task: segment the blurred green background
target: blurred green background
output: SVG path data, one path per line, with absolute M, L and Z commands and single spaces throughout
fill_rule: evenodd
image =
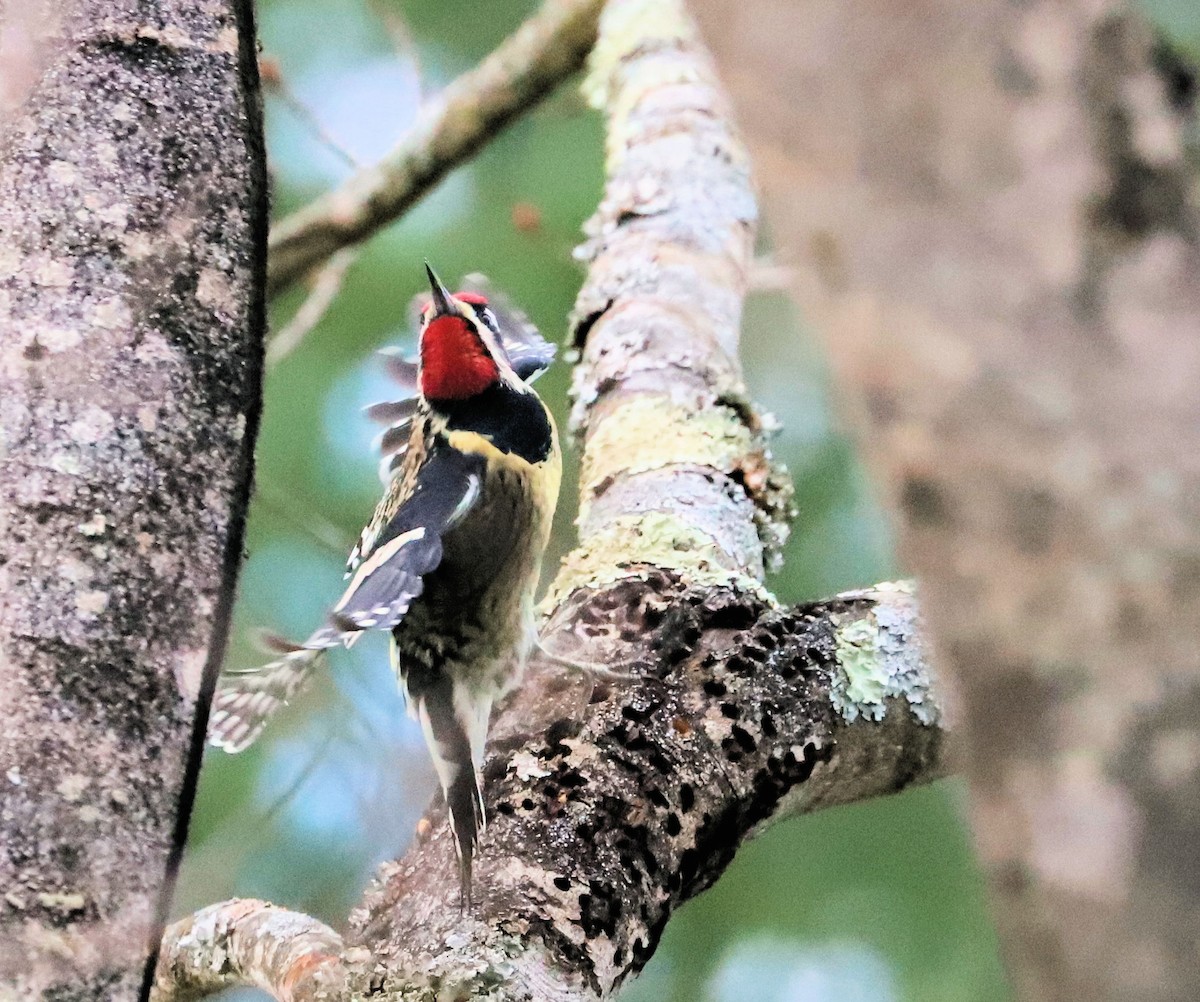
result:
M 301 639 L 339 592 L 344 558 L 380 493 L 370 427 L 360 408 L 391 393 L 373 352 L 386 345 L 412 346 L 406 304 L 421 287 L 425 256 L 447 280 L 481 270 L 527 309 L 546 335 L 559 342 L 582 275 L 570 253 L 601 192 L 601 123 L 568 84 L 552 101 L 517 123 L 362 251 L 325 318 L 269 373 L 258 453 L 258 481 L 228 665 L 249 666 L 264 659 L 250 640 L 259 626 Z M 624 989 L 623 999 L 789 1002 L 999 1002 L 1008 998 L 979 880 L 960 819 L 961 788 L 945 784 L 783 825 L 744 849 L 719 885 L 678 913 L 644 975 Z M 340 924 L 378 863 L 403 851 L 435 784 L 419 732 L 406 718 L 380 637 L 334 655 L 334 671 L 287 709 L 254 748 L 239 756 L 208 754 L 174 911 L 179 914 L 233 895 L 263 897 Z M 264 57 L 277 67 L 283 84 L 267 92 L 268 134 L 276 216 L 294 209 L 385 152 L 412 122 L 421 98 L 477 62 L 532 10 L 529 0 L 266 0 L 258 5 Z M 833 419 L 820 352 L 780 293 L 759 292 L 747 304 L 743 357 L 752 393 L 785 424 L 775 446 L 795 477 L 801 514 L 772 587 L 786 601 L 810 599 L 895 576 L 887 528 Z M 574 461 L 570 461 L 550 566 L 572 544 Z M 566 365 L 559 364 L 538 385 L 565 422 Z M 305 295 L 297 289 L 272 305 L 272 328 L 282 328 Z

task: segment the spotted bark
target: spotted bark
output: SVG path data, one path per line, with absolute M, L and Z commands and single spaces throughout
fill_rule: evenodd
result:
M 265 250 L 265 189 L 250 5 L 239 2 L 89 0 L 77 3 L 9 5 L 0 168 L 0 705 L 0 995 L 6 999 L 121 1000 L 136 998 L 157 937 L 155 928 L 186 827 L 207 706 L 221 654 L 241 542 L 258 408 Z

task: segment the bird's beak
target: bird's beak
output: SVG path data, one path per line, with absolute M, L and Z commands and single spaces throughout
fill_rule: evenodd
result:
M 451 294 L 442 283 L 427 261 L 425 265 L 432 293 L 432 301 L 434 308 L 433 316 L 452 315 L 457 315 L 461 312 L 455 305 Z

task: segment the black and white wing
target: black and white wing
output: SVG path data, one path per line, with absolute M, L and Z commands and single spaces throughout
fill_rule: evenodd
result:
M 250 746 L 261 733 L 270 717 L 289 702 L 308 682 L 325 657 L 325 651 L 296 647 L 278 660 L 252 670 L 227 672 L 222 675 L 209 718 L 207 742 L 230 753 L 237 753 Z
M 365 631 L 394 629 L 423 590 L 423 577 L 436 569 L 442 558 L 442 536 L 473 508 L 479 496 L 486 462 L 482 456 L 434 446 L 421 461 L 409 462 L 406 474 L 395 478 L 350 559 L 347 586 L 325 622 L 308 639 L 276 660 L 250 672 L 229 673 L 223 679 L 214 702 L 208 737 L 210 744 L 238 752 L 254 741 L 269 716 L 299 691 L 318 665 L 323 651 L 338 645 L 350 645 Z

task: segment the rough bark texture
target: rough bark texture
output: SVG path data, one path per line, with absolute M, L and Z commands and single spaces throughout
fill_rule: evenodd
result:
M 268 291 L 273 295 L 290 286 L 342 248 L 361 241 L 401 215 L 456 165 L 470 158 L 512 119 L 540 101 L 567 77 L 578 70 L 594 41 L 602 0 L 546 0 L 542 9 L 475 69 L 456 80 L 423 111 L 416 125 L 384 160 L 355 174 L 337 189 L 276 224 L 272 229 Z
M 347 985 L 342 940 L 335 932 L 313 918 L 252 899 L 241 899 L 208 907 L 172 926 L 172 935 L 164 945 L 157 971 L 157 992 L 169 992 L 174 1002 L 194 1002 L 229 986 L 253 986 L 269 993 L 282 1002 L 314 1002 L 345 997 Z
M 573 331 L 579 350 L 573 423 L 584 443 L 579 546 L 566 560 L 547 598 L 546 647 L 573 660 L 626 667 L 628 679 L 594 682 L 541 661 L 492 724 L 485 778 L 489 826 L 477 858 L 474 911 L 461 914 L 455 864 L 442 810 L 430 816 L 425 838 L 400 861 L 384 867 L 349 921 L 343 957 L 349 992 L 306 986 L 304 998 L 590 1000 L 607 997 L 651 956 L 672 910 L 715 880 L 744 840 L 777 817 L 896 790 L 940 774 L 943 738 L 908 589 L 899 586 L 848 595 L 806 609 L 780 610 L 762 586 L 763 565 L 785 534 L 790 489 L 766 449 L 762 421 L 746 398 L 735 353 L 756 212 L 745 158 L 704 50 L 679 2 L 614 0 L 606 7 L 585 88 L 608 117 L 608 187 L 581 254 L 590 264 Z M 228 984 L 224 941 L 210 935 L 184 952 L 189 971 L 207 970 L 210 984 Z M 279 986 L 286 971 L 278 966 L 236 975 Z M 168 931 L 169 956 L 193 929 L 186 923 Z M 177 998 L 182 981 L 165 973 L 160 999 Z M 216 906 L 236 924 L 244 903 Z M 278 954 L 268 935 L 261 956 Z
M 827 341 L 864 446 L 897 516 L 904 558 L 918 575 L 938 650 L 961 690 L 975 833 L 990 880 L 1005 952 L 1021 999 L 1178 1000 L 1200 998 L 1200 837 L 1200 687 L 1196 638 L 1200 625 L 1200 192 L 1184 138 L 1194 115 L 1195 74 L 1169 55 L 1136 14 L 1117 2 L 923 3 L 698 0 L 706 28 L 732 86 L 761 171 L 773 234 L 797 272 L 797 292 Z
M 574 677 L 539 672 L 496 723 L 486 771 L 489 818 L 473 915 L 461 916 L 454 882 L 455 864 L 441 811 L 432 818 L 430 840 L 384 870 L 352 917 L 347 942 L 372 958 L 352 967 L 351 984 L 356 998 L 403 999 L 588 1000 L 608 997 L 649 959 L 673 910 L 716 880 L 744 840 L 778 817 L 889 793 L 940 774 L 942 736 L 915 634 L 912 601 L 904 591 L 859 595 L 804 609 L 782 611 L 724 588 L 682 590 L 669 578 L 653 575 L 577 595 L 564 611 L 575 625 L 612 639 L 637 665 L 637 680 L 588 686 Z M 855 658 L 872 661 L 871 675 L 893 681 L 892 699 L 877 693 L 877 716 L 848 697 Z
M 91 0 L 47 9 L 33 51 L 44 55 L 1 124 L 0 203 L 0 675 L 0 998 L 134 999 L 151 951 L 152 929 L 186 821 L 203 727 L 196 696 L 215 681 L 240 545 L 259 395 L 265 200 L 250 4 L 186 0 Z
M 675 576 L 643 568 L 644 575 L 577 594 L 559 610 L 561 619 L 589 637 L 591 647 L 634 658 L 635 678 L 595 685 L 542 665 L 495 722 L 485 774 L 490 823 L 477 873 L 474 912 L 461 915 L 453 853 L 441 809 L 421 829 L 433 836 L 385 868 L 352 917 L 345 941 L 312 918 L 240 899 L 212 906 L 170 928 L 158 974 L 156 1002 L 186 1002 L 226 986 L 254 984 L 284 1001 L 465 999 L 581 1001 L 607 997 L 650 958 L 672 910 L 716 880 L 743 841 L 777 820 L 828 806 L 883 795 L 941 774 L 944 742 L 909 589 L 892 585 L 789 611 L 727 588 L 683 589 Z

